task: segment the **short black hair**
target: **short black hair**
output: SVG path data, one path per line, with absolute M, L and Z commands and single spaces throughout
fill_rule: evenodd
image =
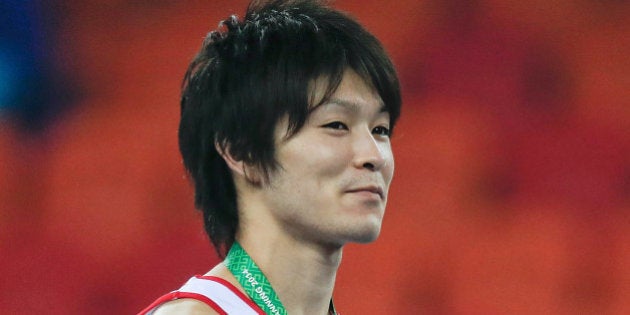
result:
M 179 127 L 179 146 L 185 166 L 194 183 L 196 207 L 203 212 L 205 229 L 221 258 L 233 244 L 238 222 L 237 197 L 233 179 L 227 165 L 214 145 L 228 151 L 233 158 L 258 168 L 265 174 L 276 169 L 274 150 L 274 131 L 280 119 L 287 116 L 289 124 L 287 135 L 292 136 L 301 129 L 315 104 L 309 86 L 320 77 L 329 80 L 324 95 L 318 104 L 326 102 L 339 85 L 346 70 L 353 70 L 378 92 L 390 117 L 390 127 L 392 131 L 400 112 L 401 100 L 399 82 L 393 65 L 379 41 L 351 17 L 316 0 L 276 0 L 263 2 L 254 1 L 249 5 L 244 19 L 240 20 L 234 15 L 221 22 L 218 29 L 209 33 L 203 42 L 201 49 L 190 64 L 183 81 L 181 103 L 181 119 Z

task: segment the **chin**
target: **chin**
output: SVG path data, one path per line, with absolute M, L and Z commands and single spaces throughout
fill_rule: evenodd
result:
M 378 232 L 376 233 L 374 233 L 363 235 L 355 240 L 353 241 L 356 243 L 365 244 L 373 242 L 377 239 L 380 233 Z
M 376 240 L 380 234 L 381 227 L 379 222 L 378 225 L 366 227 L 359 229 L 353 231 L 347 235 L 347 241 L 350 242 L 363 244 L 370 243 Z

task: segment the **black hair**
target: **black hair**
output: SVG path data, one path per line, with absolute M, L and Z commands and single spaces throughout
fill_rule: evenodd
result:
M 181 119 L 179 127 L 179 145 L 185 167 L 194 181 L 195 205 L 203 214 L 205 229 L 221 258 L 233 244 L 238 224 L 238 215 L 236 189 L 229 168 L 217 150 L 216 146 L 236 159 L 257 168 L 267 175 L 277 167 L 274 152 L 274 131 L 279 120 L 286 116 L 289 123 L 287 135 L 291 136 L 301 130 L 313 106 L 326 102 L 339 85 L 347 68 L 353 70 L 378 92 L 390 116 L 391 131 L 400 113 L 401 98 L 398 79 L 391 61 L 377 39 L 352 18 L 329 7 L 320 0 L 275 0 L 263 2 L 254 1 L 249 5 L 244 19 L 240 20 L 234 15 L 221 22 L 218 29 L 209 33 L 203 42 L 201 49 L 190 64 L 183 81 L 181 103 Z M 328 81 L 323 98 L 315 105 L 310 86 L 317 78 L 324 78 Z

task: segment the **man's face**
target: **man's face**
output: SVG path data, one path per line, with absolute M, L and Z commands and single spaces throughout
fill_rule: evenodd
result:
M 276 158 L 280 167 L 270 175 L 270 181 L 264 188 L 264 199 L 270 210 L 291 235 L 297 238 L 338 246 L 350 242 L 372 242 L 379 234 L 387 199 L 387 195 L 394 169 L 394 163 L 389 137 L 390 119 L 378 94 L 353 71 L 346 71 L 341 84 L 328 102 L 318 107 L 311 113 L 302 129 L 290 138 L 286 138 L 287 123 L 285 118 L 276 128 Z M 315 86 L 315 92 L 321 94 L 321 87 Z

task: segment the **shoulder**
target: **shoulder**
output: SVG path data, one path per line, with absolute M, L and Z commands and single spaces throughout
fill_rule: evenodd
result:
M 194 299 L 185 298 L 167 302 L 160 306 L 152 315 L 172 315 L 176 314 L 199 315 L 211 315 L 220 314 L 204 303 Z
M 200 315 L 211 314 L 209 315 L 232 313 L 246 309 L 256 307 L 251 305 L 249 299 L 241 288 L 233 282 L 237 281 L 223 265 L 221 263 L 203 276 L 195 276 L 191 278 L 179 289 L 163 296 L 158 299 L 144 311 L 153 310 L 142 314 L 163 315 L 177 314 Z

